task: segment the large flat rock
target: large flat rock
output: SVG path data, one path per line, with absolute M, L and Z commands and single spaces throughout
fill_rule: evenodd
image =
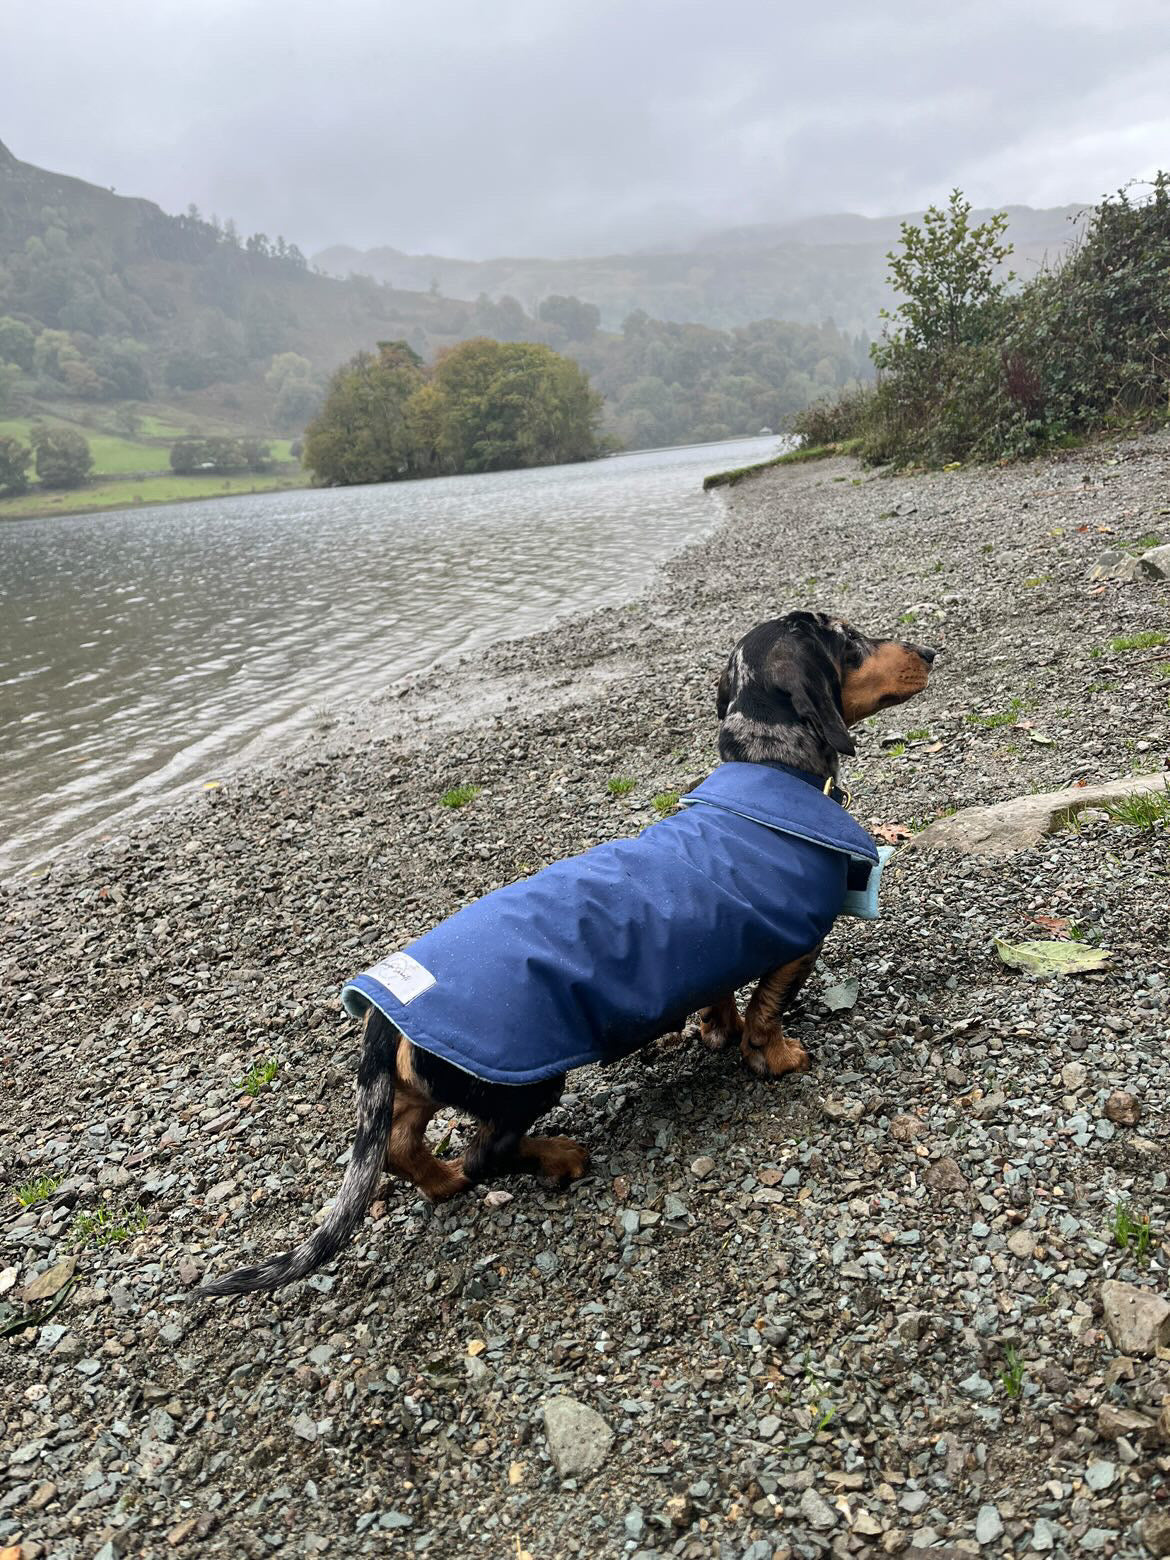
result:
M 1034 795 L 1027 795 L 989 806 L 969 808 L 934 822 L 910 841 L 908 849 L 951 849 L 970 855 L 1006 856 L 1034 847 L 1042 838 L 1059 830 L 1080 811 L 1136 793 L 1165 789 L 1170 781 L 1170 774 L 1131 775 L 1105 782 Z

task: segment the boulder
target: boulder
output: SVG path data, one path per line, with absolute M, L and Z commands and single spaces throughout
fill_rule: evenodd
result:
M 988 806 L 968 808 L 932 823 L 903 847 L 908 850 L 953 849 L 969 855 L 1008 856 L 1034 847 L 1045 836 L 1056 832 L 1083 810 L 1138 793 L 1166 789 L 1170 777 L 1164 773 L 1125 776 L 1119 779 L 1035 795 L 1026 795 Z

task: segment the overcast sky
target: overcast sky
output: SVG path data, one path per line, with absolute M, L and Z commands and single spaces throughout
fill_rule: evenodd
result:
M 469 256 L 594 253 L 736 225 L 844 209 L 874 215 L 914 209 L 960 185 L 976 205 L 1088 200 L 1170 162 L 1170 7 L 1166 0 L 825 0 L 820 5 L 776 0 L 267 0 L 4 0 L 6 58 L 0 136 L 18 157 L 182 209 L 191 201 L 250 230 L 282 233 L 310 252 L 334 242 Z

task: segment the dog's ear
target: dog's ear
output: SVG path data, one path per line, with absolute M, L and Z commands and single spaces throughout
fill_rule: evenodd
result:
M 768 658 L 766 672 L 768 685 L 789 697 L 796 715 L 810 724 L 828 745 L 841 755 L 855 755 L 856 746 L 844 722 L 840 674 L 828 651 L 812 637 L 787 636 L 774 647 Z
M 729 658 L 722 672 L 717 686 L 716 701 L 717 718 L 722 722 L 726 716 L 730 703 L 732 688 L 732 672 L 733 658 Z

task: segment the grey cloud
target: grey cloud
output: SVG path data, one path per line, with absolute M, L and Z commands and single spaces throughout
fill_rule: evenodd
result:
M 1170 15 L 1160 0 L 1117 0 L 1111 5 L 990 0 L 978 7 L 919 3 L 783 5 L 760 0 L 397 0 L 282 0 L 139 1 L 9 0 L 6 35 L 19 49 L 6 81 L 3 135 L 17 155 L 182 209 L 188 202 L 311 249 L 337 242 L 464 255 L 584 253 L 692 236 L 708 229 L 846 208 L 872 214 L 910 209 L 962 185 L 977 202 L 1055 203 L 1091 197 L 1165 161 L 1170 129 L 1163 84 L 1170 69 Z

